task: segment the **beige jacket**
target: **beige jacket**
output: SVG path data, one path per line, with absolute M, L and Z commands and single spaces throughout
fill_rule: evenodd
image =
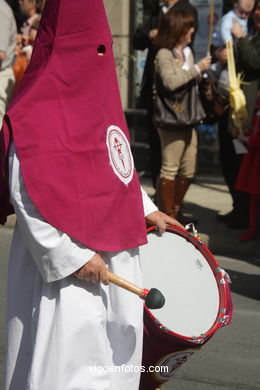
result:
M 155 64 L 156 70 L 160 76 L 163 84 L 166 89 L 172 91 L 180 87 L 199 75 L 199 70 L 194 64 L 194 59 L 192 53 L 190 49 L 188 61 L 189 69 L 190 70 L 186 70 L 182 68 L 183 64 L 177 59 L 173 57 L 172 51 L 165 48 L 163 48 L 158 51 Z

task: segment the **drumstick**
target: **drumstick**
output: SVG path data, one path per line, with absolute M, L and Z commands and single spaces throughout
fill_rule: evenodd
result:
M 146 306 L 150 309 L 157 309 L 162 308 L 165 302 L 165 299 L 163 295 L 159 290 L 155 288 L 151 288 L 150 290 L 143 288 L 141 288 L 122 278 L 108 271 L 108 275 L 109 281 L 120 287 L 125 289 L 137 295 L 142 299 L 145 301 Z

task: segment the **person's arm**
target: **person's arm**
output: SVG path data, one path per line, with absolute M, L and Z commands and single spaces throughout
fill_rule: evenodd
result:
M 133 38 L 133 45 L 135 50 L 145 50 L 146 48 L 150 48 L 151 44 L 152 38 L 154 38 L 156 34 L 158 21 L 158 17 L 152 17 L 147 23 L 137 28 Z
M 8 18 L 0 12 L 0 66 L 1 68 L 1 63 L 5 60 L 6 56 L 6 51 L 7 53 L 9 43 L 9 39 L 8 32 L 10 27 Z
M 212 60 L 210 56 L 205 57 L 196 64 L 191 66 L 189 70 L 182 69 L 181 65 L 178 62 L 173 56 L 170 50 L 166 49 L 160 49 L 156 58 L 156 69 L 161 78 L 163 84 L 166 89 L 173 91 L 178 88 L 184 85 L 194 78 L 198 76 L 201 72 L 208 69 Z
M 242 70 L 245 70 L 247 73 L 254 72 L 260 72 L 260 35 L 257 42 L 255 42 L 251 40 L 247 37 L 243 37 L 238 40 L 237 44 L 238 56 L 239 64 Z M 255 78 L 259 78 L 259 73 L 258 73 L 258 77 Z
M 194 66 L 188 71 L 181 68 L 177 61 L 173 56 L 170 50 L 166 49 L 161 49 L 158 53 L 156 60 L 156 69 L 161 78 L 163 84 L 166 89 L 172 91 L 178 88 L 187 83 L 192 79 L 196 77 L 199 73 L 195 66 Z
M 13 143 L 10 148 L 9 167 L 10 174 L 9 178 L 11 201 L 15 210 L 18 224 L 24 240 L 31 254 L 42 277 L 45 282 L 50 282 L 64 278 L 72 274 L 85 265 L 88 261 L 92 259 L 96 252 L 87 248 L 79 242 L 73 239 L 66 234 L 58 230 L 45 221 L 38 211 L 29 197 L 25 187 L 20 169 L 20 165 Z
M 157 206 L 154 204 L 144 189 L 141 186 L 142 200 L 143 200 L 144 214 L 145 217 L 151 213 L 158 210 Z
M 133 40 L 133 46 L 135 50 L 144 50 L 149 47 L 150 47 L 151 42 L 149 36 L 149 30 L 148 26 L 145 25 L 138 28 L 137 29 L 134 35 Z

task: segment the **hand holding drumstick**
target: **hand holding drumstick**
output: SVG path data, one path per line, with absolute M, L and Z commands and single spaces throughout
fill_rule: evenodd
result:
M 94 283 L 98 283 L 101 282 L 106 285 L 111 282 L 137 295 L 144 300 L 148 308 L 157 309 L 163 306 L 165 302 L 164 298 L 160 291 L 154 288 L 150 290 L 144 289 L 146 288 L 141 288 L 122 278 L 108 271 L 105 262 L 100 254 L 96 253 L 91 260 L 73 274 L 79 279 L 82 280 L 90 281 Z
M 136 294 L 141 298 L 145 300 L 146 305 L 151 308 L 158 308 L 162 307 L 165 301 L 162 295 L 159 290 L 155 289 L 148 290 L 143 288 L 138 287 L 127 281 L 108 271 L 104 260 L 100 254 L 96 253 L 91 260 L 73 274 L 76 277 L 81 280 L 86 280 L 95 283 L 101 282 L 106 285 L 111 281 L 111 282 Z M 157 226 L 160 233 L 163 234 L 165 231 L 167 224 L 177 225 L 182 228 L 183 227 L 178 221 L 171 217 L 159 211 L 155 211 L 147 216 L 146 220 L 149 224 Z

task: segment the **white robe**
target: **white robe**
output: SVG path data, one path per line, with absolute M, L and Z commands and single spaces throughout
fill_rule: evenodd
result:
M 10 255 L 7 300 L 7 349 L 4 390 L 137 390 L 139 382 L 142 347 L 143 319 L 142 315 L 143 303 L 137 296 L 110 283 L 109 286 L 97 285 L 85 281 L 81 281 L 70 275 L 86 263 L 95 253 L 48 224 L 39 214 L 29 197 L 25 189 L 15 148 L 12 143 L 9 157 L 11 202 L 14 206 L 17 218 Z M 140 267 L 139 248 L 117 252 L 103 253 L 104 258 L 110 270 L 142 287 L 142 277 Z M 157 209 L 143 191 L 145 216 Z M 66 209 L 63 216 L 66 218 Z

